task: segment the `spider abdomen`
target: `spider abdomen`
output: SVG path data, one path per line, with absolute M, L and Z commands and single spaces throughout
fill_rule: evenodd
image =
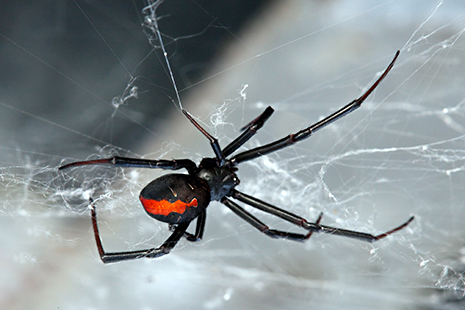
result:
M 203 181 L 193 176 L 181 174 L 167 174 L 149 183 L 141 192 L 139 198 L 147 213 L 151 216 L 160 221 L 175 224 L 183 223 L 191 221 L 197 217 L 208 205 L 210 201 L 210 192 L 207 184 Z

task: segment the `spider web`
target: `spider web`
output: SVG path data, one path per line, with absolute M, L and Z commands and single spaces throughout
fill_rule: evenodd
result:
M 464 165 L 464 53 L 465 5 L 458 1 L 338 1 L 328 3 L 288 1 L 271 6 L 241 33 L 237 33 L 229 48 L 202 78 L 184 84 L 167 64 L 175 63 L 179 40 L 200 40 L 211 27 L 229 30 L 212 16 L 211 24 L 179 34 L 169 33 L 170 12 L 162 11 L 165 2 L 148 16 L 131 7 L 134 16 L 119 20 L 109 7 L 79 3 L 65 11 L 81 18 L 93 36 L 85 36 L 99 53 L 90 56 L 84 48 L 76 53 L 89 63 L 80 70 L 70 70 L 30 41 L 17 39 L 0 30 L 2 54 L 9 56 L 11 47 L 28 62 L 41 64 L 20 86 L 9 83 L 21 68 L 18 63 L 1 70 L 2 151 L 1 184 L 2 266 L 0 306 L 10 309 L 59 307 L 65 309 L 156 308 L 161 300 L 172 300 L 165 308 L 235 309 L 239 307 L 271 309 L 293 308 L 352 309 L 385 308 L 462 309 L 465 290 Z M 204 240 L 194 244 L 182 241 L 168 257 L 105 266 L 97 259 L 87 206 L 89 196 L 98 202 L 99 223 L 105 248 L 109 251 L 123 251 L 157 246 L 170 235 L 165 226 L 145 216 L 137 201 L 139 190 L 163 171 L 90 167 L 59 173 L 55 170 L 64 161 L 118 155 L 152 158 L 200 158 L 213 155 L 207 141 L 178 111 L 180 104 L 225 145 L 239 134 L 239 128 L 258 115 L 270 104 L 276 112 L 245 148 L 261 145 L 308 126 L 360 95 L 385 68 L 398 48 L 402 52 L 394 68 L 360 109 L 293 147 L 240 165 L 241 191 L 312 220 L 324 211 L 322 224 L 371 233 L 382 233 L 404 222 L 412 214 L 417 218 L 409 227 L 379 242 L 371 244 L 328 235 L 315 235 L 305 244 L 268 239 L 216 202 L 210 205 Z M 273 217 L 253 212 L 273 228 L 300 231 Z M 43 34 L 56 35 L 69 21 L 65 18 L 52 29 L 37 27 Z M 32 82 L 45 96 L 30 98 L 24 88 Z M 167 70 L 163 82 L 138 69 L 148 67 L 148 71 Z M 141 27 L 145 15 L 158 22 L 158 28 Z M 49 111 L 42 104 L 52 97 L 62 102 Z M 107 28 L 98 27 L 93 12 L 101 13 Z M 25 26 L 15 30 L 24 36 L 31 30 Z M 136 128 L 134 134 L 118 140 L 129 129 Z M 65 16 L 63 7 L 57 5 L 56 16 Z M 155 115 L 151 123 L 144 122 L 146 114 Z M 79 113 L 63 104 L 80 106 Z M 108 77 L 98 76 L 99 71 L 111 72 Z M 168 100 L 168 106 L 158 106 L 163 98 Z M 202 11 L 209 13 L 207 6 L 198 4 Z M 131 39 L 120 39 L 126 31 Z M 173 112 L 156 117 L 166 109 Z M 126 143 L 137 138 L 138 145 Z M 172 76 L 179 88 L 175 92 Z

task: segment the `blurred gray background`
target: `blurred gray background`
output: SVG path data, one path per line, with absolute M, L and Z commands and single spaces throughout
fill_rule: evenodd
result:
M 160 27 L 183 104 L 224 146 L 239 134 L 239 129 L 271 104 L 276 111 L 263 129 L 245 148 L 263 144 L 304 128 L 362 94 L 385 68 L 399 48 L 402 52 L 394 68 L 362 108 L 298 145 L 240 166 L 241 190 L 312 220 L 324 211 L 323 224 L 379 234 L 416 215 L 415 221 L 406 229 L 375 244 L 316 234 L 305 244 L 268 239 L 217 203 L 210 204 L 204 241 L 194 244 L 182 241 L 170 255 L 156 260 L 143 260 L 110 265 L 100 263 L 93 238 L 86 198 L 90 194 L 98 201 L 99 221 L 104 245 L 109 252 L 154 247 L 170 236 L 166 226 L 147 217 L 137 201 L 137 194 L 148 182 L 164 172 L 129 169 L 86 168 L 57 173 L 60 162 L 114 154 L 160 158 L 200 158 L 213 155 L 207 141 L 179 112 L 161 50 L 152 51 L 141 24 L 143 3 L 52 2 L 26 5 L 11 1 L 1 2 L 0 49 L 1 56 L 0 81 L 2 190 L 4 203 L 1 209 L 0 306 L 6 309 L 235 309 L 239 308 L 274 309 L 463 309 L 464 287 L 464 129 L 463 125 L 465 4 L 460 1 L 286 1 L 273 2 L 217 1 L 167 1 L 159 7 Z M 137 85 L 138 96 L 115 108 L 111 100 Z M 296 230 L 275 218 L 255 213 L 272 227 Z

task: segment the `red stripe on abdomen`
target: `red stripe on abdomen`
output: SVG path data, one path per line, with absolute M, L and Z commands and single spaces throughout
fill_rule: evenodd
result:
M 176 200 L 175 202 L 170 202 L 166 200 L 157 201 L 157 200 L 142 198 L 144 197 L 140 197 L 140 200 L 146 211 L 151 214 L 158 215 L 162 215 L 166 216 L 173 212 L 180 214 L 184 213 L 188 207 L 197 207 L 198 203 L 196 198 L 192 199 L 192 201 L 188 203 L 184 202 L 180 200 Z

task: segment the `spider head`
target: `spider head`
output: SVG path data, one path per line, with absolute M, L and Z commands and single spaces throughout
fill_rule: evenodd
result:
M 204 158 L 201 162 L 198 169 L 197 177 L 207 182 L 210 189 L 211 200 L 215 200 L 220 201 L 224 197 L 230 194 L 232 189 L 240 183 L 240 180 L 234 172 L 238 169 L 229 167 L 227 164 L 223 166 L 218 166 L 217 160 L 213 158 Z

